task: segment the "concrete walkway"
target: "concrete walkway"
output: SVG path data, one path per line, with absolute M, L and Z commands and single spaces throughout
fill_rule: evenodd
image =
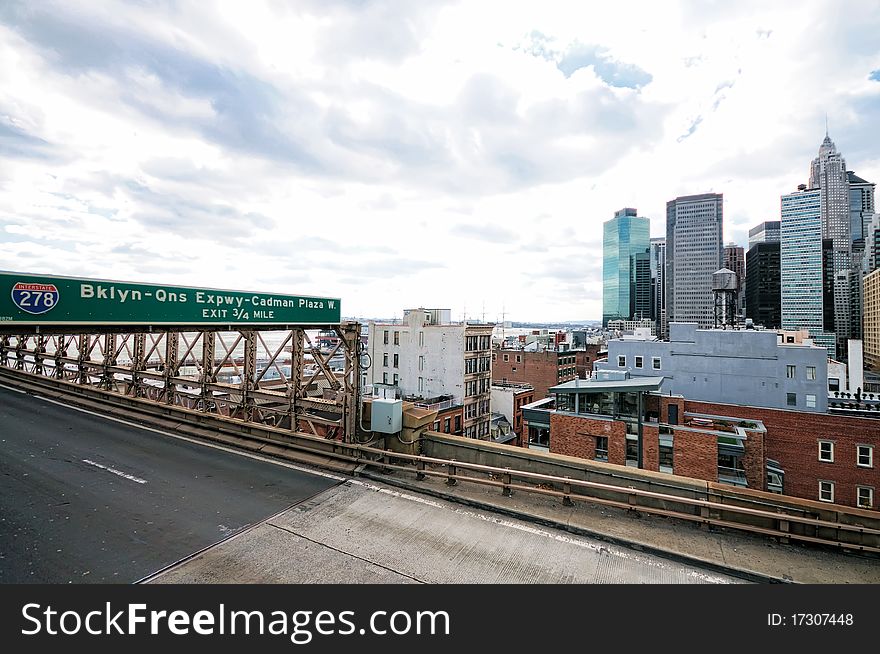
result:
M 705 530 L 690 522 L 657 516 L 635 514 L 627 511 L 580 502 L 568 508 L 555 498 L 517 491 L 510 497 L 502 496 L 499 489 L 464 482 L 452 487 L 446 485 L 443 479 L 432 477 L 417 482 L 414 475 L 396 472 L 390 475 L 366 474 L 371 478 L 406 489 L 456 501 L 575 533 L 595 537 L 605 542 L 636 547 L 646 552 L 661 553 L 709 569 L 739 573 L 754 581 L 771 581 L 820 584 L 853 584 L 880 583 L 880 558 L 846 553 L 836 549 L 794 544 L 784 545 L 771 539 L 732 530 Z
M 680 561 L 676 561 L 502 515 L 427 496 L 399 490 L 385 484 L 355 478 L 322 493 L 152 578 L 155 583 L 486 583 L 658 583 L 671 584 L 742 583 L 742 579 Z

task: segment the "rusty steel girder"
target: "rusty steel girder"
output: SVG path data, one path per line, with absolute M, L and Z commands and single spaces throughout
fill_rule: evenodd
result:
M 0 367 L 26 375 L 45 376 L 71 384 L 91 386 L 123 395 L 151 400 L 158 404 L 175 405 L 258 424 L 274 426 L 346 442 L 355 442 L 359 399 L 359 323 L 349 321 L 336 325 L 308 325 L 279 330 L 256 327 L 231 331 L 163 329 L 127 332 L 108 329 L 95 333 L 56 333 L 42 329 L 32 333 L 0 334 Z M 339 341 L 329 350 L 316 346 L 307 331 L 313 330 L 335 331 Z

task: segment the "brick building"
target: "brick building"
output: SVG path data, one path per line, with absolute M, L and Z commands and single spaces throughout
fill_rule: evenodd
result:
M 536 398 L 548 397 L 550 387 L 577 377 L 577 356 L 574 352 L 544 351 L 536 352 L 503 349 L 492 352 L 492 382 L 513 382 L 530 384 L 534 389 Z
M 879 508 L 876 493 L 880 483 L 880 472 L 873 456 L 880 445 L 880 420 L 876 419 L 691 401 L 680 396 L 660 394 L 661 378 L 632 378 L 626 373 L 605 372 L 601 378 L 572 381 L 550 389 L 555 396 L 523 407 L 526 446 L 556 453 L 763 490 L 782 492 L 797 497 L 873 509 Z
M 583 379 L 589 378 L 593 369 L 593 363 L 600 358 L 600 351 L 603 351 L 602 357 L 607 356 L 603 347 L 597 344 L 587 344 L 583 350 L 574 350 L 569 352 L 575 355 L 576 374 L 578 378 Z

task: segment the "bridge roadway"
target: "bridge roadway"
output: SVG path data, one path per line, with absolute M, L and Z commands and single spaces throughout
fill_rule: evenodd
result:
M 0 582 L 132 582 L 168 567 L 152 579 L 159 582 L 440 583 L 452 582 L 603 583 L 737 583 L 735 577 L 508 517 L 393 488 L 385 484 L 242 455 L 74 409 L 5 388 L 0 392 Z
M 0 387 L 0 583 L 133 582 L 338 483 L 332 479 L 266 463 L 72 409 L 13 390 Z

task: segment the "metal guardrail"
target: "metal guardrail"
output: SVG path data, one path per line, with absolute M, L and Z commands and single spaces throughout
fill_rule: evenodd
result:
M 415 473 L 419 480 L 427 476 L 445 478 L 449 485 L 465 482 L 499 488 L 504 496 L 516 491 L 561 498 L 567 506 L 576 501 L 603 505 L 637 512 L 676 518 L 701 524 L 734 529 L 778 538 L 785 542 L 789 539 L 880 555 L 880 529 L 849 522 L 826 520 L 800 513 L 781 504 L 769 510 L 612 484 L 447 459 L 395 452 L 363 444 L 339 442 L 301 433 L 206 414 L 185 408 L 154 403 L 138 398 L 122 397 L 111 392 L 21 372 L 0 368 L 0 379 L 15 385 L 62 394 L 69 399 L 83 398 L 158 418 L 172 417 L 191 422 L 193 428 L 211 427 L 219 433 L 262 442 L 358 465 Z M 856 521 L 867 513 L 842 506 L 824 507 Z M 685 492 L 694 493 L 693 486 L 681 487 Z M 749 523 L 756 519 L 763 521 L 766 526 Z M 813 534 L 805 533 L 808 528 L 814 530 Z M 802 531 L 792 530 L 797 524 Z

